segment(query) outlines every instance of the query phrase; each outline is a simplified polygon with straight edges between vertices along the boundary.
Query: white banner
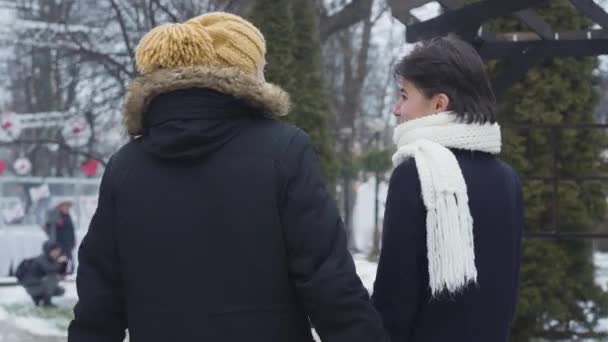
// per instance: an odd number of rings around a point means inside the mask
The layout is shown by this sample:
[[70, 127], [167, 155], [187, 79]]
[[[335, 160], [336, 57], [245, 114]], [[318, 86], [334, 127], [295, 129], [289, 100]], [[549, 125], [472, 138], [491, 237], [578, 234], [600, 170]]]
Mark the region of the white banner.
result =
[[35, 203], [44, 198], [46, 198], [50, 197], [50, 190], [48, 184], [42, 184], [41, 186], [30, 188], [29, 191], [31, 200]]
[[[0, 142], [11, 142], [17, 140], [24, 129], [33, 128], [56, 127], [62, 126], [71, 117], [75, 116], [75, 112], [50, 111], [52, 112], [24, 113], [4, 113], [0, 114]], [[82, 120], [78, 117], [75, 117], [75, 119]]]
[[24, 218], [25, 214], [22, 201], [17, 197], [3, 197], [0, 202], [0, 211], [3, 219], [6, 224], [12, 223], [19, 219]]
[[29, 128], [52, 127], [61, 126], [65, 120], [69, 117], [74, 115], [73, 113], [67, 112], [54, 111], [52, 112], [26, 113], [17, 114], [22, 128]]

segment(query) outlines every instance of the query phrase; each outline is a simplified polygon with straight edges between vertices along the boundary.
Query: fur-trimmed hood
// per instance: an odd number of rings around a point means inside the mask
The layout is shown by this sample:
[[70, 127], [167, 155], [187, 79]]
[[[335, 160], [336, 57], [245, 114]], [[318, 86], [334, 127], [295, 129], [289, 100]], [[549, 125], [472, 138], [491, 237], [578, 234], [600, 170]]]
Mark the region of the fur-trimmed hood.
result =
[[129, 85], [124, 104], [123, 113], [123, 122], [130, 135], [141, 135], [143, 131], [144, 116], [151, 102], [156, 96], [174, 91], [195, 88], [202, 88], [211, 89], [241, 99], [249, 105], [264, 112], [277, 116], [287, 115], [290, 106], [289, 95], [278, 86], [258, 80], [255, 76], [242, 71], [236, 68], [223, 68], [199, 66], [194, 66], [156, 71], [134, 79]]

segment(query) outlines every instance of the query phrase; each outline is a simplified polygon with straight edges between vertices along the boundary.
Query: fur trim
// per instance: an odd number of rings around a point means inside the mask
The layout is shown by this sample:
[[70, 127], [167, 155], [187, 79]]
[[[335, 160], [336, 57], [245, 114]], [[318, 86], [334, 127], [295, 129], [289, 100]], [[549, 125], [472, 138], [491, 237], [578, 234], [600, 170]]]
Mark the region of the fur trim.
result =
[[161, 94], [177, 90], [192, 88], [209, 88], [242, 99], [252, 106], [277, 116], [284, 116], [288, 114], [290, 103], [288, 93], [276, 85], [260, 81], [253, 75], [236, 68], [224, 68], [201, 66], [194, 66], [160, 70], [150, 73], [135, 79], [129, 84], [123, 108], [123, 122], [129, 134], [134, 135], [142, 135], [143, 127], [143, 118], [148, 107], [153, 98]]

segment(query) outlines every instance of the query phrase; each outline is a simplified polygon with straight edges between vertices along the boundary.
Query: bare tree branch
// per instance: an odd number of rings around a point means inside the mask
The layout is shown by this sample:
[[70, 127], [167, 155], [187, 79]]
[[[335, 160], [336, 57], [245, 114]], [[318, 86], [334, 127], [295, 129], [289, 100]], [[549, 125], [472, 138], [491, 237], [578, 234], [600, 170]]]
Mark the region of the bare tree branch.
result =
[[409, 25], [418, 21], [410, 12], [411, 9], [421, 6], [430, 1], [427, 0], [411, 0], [407, 1], [401, 0], [386, 0], [388, 4], [391, 9], [392, 15], [405, 25]]
[[118, 23], [120, 27], [125, 46], [131, 59], [131, 63], [134, 67], [135, 63], [135, 54], [131, 44], [131, 42], [128, 34], [126, 25], [123, 17], [122, 12], [115, 0], [109, 0], [113, 9], [114, 9]]
[[152, 2], [168, 16], [169, 16], [172, 22], [178, 22], [180, 21], [178, 17], [173, 13], [165, 6], [159, 1], [161, 0], [151, 0], [151, 2]]
[[381, 10], [379, 12], [371, 21], [373, 27], [382, 17], [389, 9], [388, 4], [384, 3]]
[[330, 16], [321, 17], [320, 24], [320, 35], [322, 41], [326, 41], [328, 37], [337, 32], [347, 28], [369, 17], [372, 9], [373, 0], [352, 0], [351, 2], [338, 12]]
[[241, 15], [245, 15], [250, 8], [252, 4], [252, 0], [228, 0], [226, 5], [225, 7], [225, 11], [228, 11], [237, 14]]
[[[79, 53], [87, 56], [92, 57], [91, 61], [95, 61], [95, 57], [101, 59], [102, 65], [106, 66], [108, 64], [114, 67], [118, 71], [123, 73], [130, 78], [135, 76], [134, 72], [127, 69], [125, 65], [114, 59], [109, 55], [102, 53], [98, 51], [90, 50], [83, 46], [81, 46], [78, 50], [72, 50], [76, 53]], [[116, 76], [121, 79], [123, 79], [117, 74], [113, 74]], [[105, 61], [106, 63], [102, 63]]]
[[[118, 61], [113, 58], [108, 54], [97, 51], [92, 50], [84, 46], [78, 37], [74, 34], [68, 32], [68, 36], [71, 40], [78, 48], [76, 49], [71, 49], [74, 53], [89, 57], [92, 61], [96, 61], [96, 59], [100, 59], [102, 64], [106, 70], [112, 74], [116, 78], [122, 80], [121, 76], [120, 78], [120, 72], [124, 73], [129, 79], [135, 76], [135, 73], [127, 68], [124, 64]], [[119, 73], [111, 72], [111, 69], [105, 63], [112, 65]]]
[[224, 10], [226, 11], [230, 11], [234, 9], [232, 8], [236, 5], [237, 1], [235, 0], [228, 0], [226, 4], [225, 5]]
[[147, 4], [148, 4], [147, 8], [148, 12], [148, 16], [150, 20], [151, 27], [156, 27], [157, 25], [156, 19], [155, 16], [155, 12], [153, 7], [154, 3], [153, 1], [148, 1]]
[[355, 80], [362, 89], [366, 77], [368, 73], [368, 59], [371, 41], [371, 32], [373, 24], [372, 20], [369, 15], [365, 20], [363, 28], [363, 33], [361, 39], [361, 47], [359, 51]]

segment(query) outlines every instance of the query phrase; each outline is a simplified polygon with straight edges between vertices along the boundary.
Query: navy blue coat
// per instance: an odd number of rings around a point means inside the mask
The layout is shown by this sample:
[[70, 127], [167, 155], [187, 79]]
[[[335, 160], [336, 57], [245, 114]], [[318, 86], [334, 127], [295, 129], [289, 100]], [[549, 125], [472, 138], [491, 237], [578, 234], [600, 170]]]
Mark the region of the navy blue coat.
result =
[[454, 150], [468, 187], [469, 204], [474, 223], [475, 252], [478, 275], [478, 284], [469, 286], [462, 294], [432, 298], [429, 283], [426, 237], [426, 211], [422, 199], [419, 179], [414, 158], [397, 166], [391, 178], [387, 200], [383, 236], [383, 245], [373, 297], [374, 304], [381, 314], [386, 328], [390, 333], [393, 342], [500, 342], [508, 340], [511, 324], [514, 318], [518, 294], [521, 243], [524, 220], [524, 208], [521, 186], [517, 175], [510, 166], [488, 153]]

